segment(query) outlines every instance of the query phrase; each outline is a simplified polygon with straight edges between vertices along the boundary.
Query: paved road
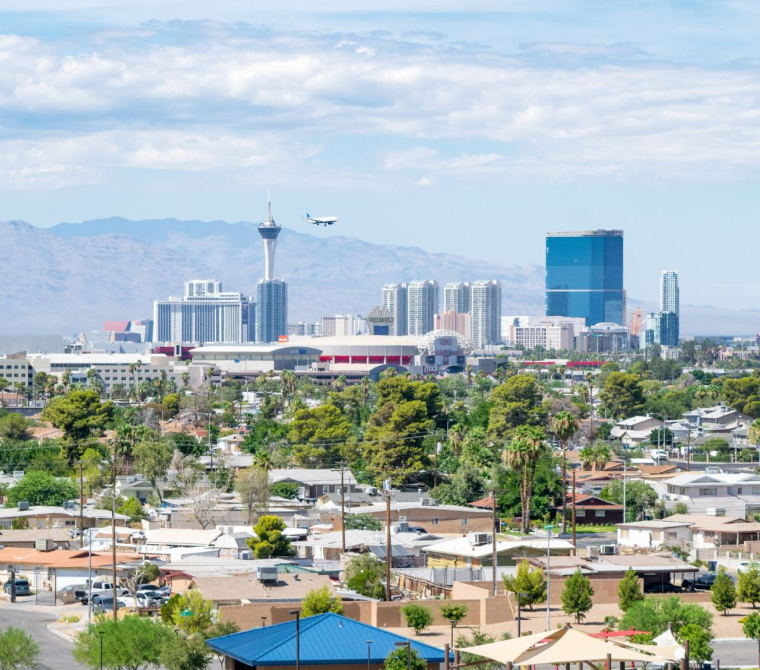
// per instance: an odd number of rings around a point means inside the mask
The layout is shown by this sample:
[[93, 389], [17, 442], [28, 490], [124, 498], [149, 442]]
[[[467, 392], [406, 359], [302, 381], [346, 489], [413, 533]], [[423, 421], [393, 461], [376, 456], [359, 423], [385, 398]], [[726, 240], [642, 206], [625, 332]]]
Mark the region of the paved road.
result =
[[714, 641], [713, 646], [714, 649], [713, 660], [720, 660], [721, 668], [727, 668], [740, 666], [758, 668], [758, 646], [756, 642], [752, 640], [742, 639], [725, 639]]
[[46, 611], [40, 607], [33, 608], [23, 604], [3, 604], [0, 608], [0, 627], [14, 626], [23, 629], [33, 636], [40, 645], [42, 654], [41, 663], [37, 666], [37, 670], [82, 670], [82, 666], [74, 661], [72, 654], [73, 644], [47, 630], [47, 626], [58, 619], [58, 610]]

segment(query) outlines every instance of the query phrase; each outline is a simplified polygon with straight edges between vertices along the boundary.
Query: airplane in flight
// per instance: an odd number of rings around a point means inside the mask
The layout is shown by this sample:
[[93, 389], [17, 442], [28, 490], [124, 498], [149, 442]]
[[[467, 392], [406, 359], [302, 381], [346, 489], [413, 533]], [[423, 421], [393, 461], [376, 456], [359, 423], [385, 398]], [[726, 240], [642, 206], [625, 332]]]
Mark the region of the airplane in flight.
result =
[[333, 216], [325, 217], [313, 217], [307, 212], [305, 217], [302, 217], [305, 221], [314, 225], [323, 225], [325, 226], [332, 225], [337, 222], [338, 218]]

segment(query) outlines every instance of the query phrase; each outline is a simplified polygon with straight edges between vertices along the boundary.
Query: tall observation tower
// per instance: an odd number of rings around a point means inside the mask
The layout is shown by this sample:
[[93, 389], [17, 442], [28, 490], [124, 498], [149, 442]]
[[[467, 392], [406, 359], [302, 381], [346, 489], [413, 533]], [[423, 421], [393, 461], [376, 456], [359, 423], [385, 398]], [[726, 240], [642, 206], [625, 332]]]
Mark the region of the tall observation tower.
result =
[[263, 240], [265, 252], [265, 280], [273, 280], [275, 277], [274, 272], [275, 254], [277, 243], [277, 239], [281, 231], [282, 227], [275, 222], [272, 216], [271, 201], [271, 195], [268, 199], [268, 216], [266, 220], [258, 226], [258, 230]]
[[268, 197], [268, 218], [258, 226], [258, 231], [264, 243], [265, 259], [265, 277], [257, 283], [257, 300], [255, 336], [256, 342], [268, 343], [278, 341], [279, 337], [287, 335], [287, 282], [275, 278], [275, 254], [277, 243], [277, 239], [282, 229], [273, 219], [271, 205], [271, 197]]

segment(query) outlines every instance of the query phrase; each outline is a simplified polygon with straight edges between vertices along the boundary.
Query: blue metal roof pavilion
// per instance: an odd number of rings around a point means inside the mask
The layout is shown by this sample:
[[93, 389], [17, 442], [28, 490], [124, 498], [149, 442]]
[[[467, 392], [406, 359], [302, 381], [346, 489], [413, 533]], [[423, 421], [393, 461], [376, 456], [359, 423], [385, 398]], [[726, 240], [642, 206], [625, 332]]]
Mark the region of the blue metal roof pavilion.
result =
[[[366, 664], [368, 652], [367, 640], [372, 640], [370, 647], [370, 664], [383, 664], [390, 653], [394, 651], [397, 642], [407, 642], [408, 638], [332, 613], [325, 613], [300, 620], [300, 662], [301, 666]], [[296, 642], [296, 622], [294, 620], [267, 627], [257, 628], [210, 640], [206, 643], [216, 651], [249, 666], [295, 666]], [[411, 645], [421, 658], [430, 663], [444, 663], [445, 652], [441, 649], [412, 640]]]

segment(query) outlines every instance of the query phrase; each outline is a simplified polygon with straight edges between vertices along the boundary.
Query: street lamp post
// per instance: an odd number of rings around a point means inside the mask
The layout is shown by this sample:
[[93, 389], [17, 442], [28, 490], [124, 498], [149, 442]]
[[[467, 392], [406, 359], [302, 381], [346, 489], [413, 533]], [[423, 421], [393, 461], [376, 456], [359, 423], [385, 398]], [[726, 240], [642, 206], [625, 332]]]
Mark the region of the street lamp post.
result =
[[517, 634], [518, 638], [521, 637], [521, 597], [527, 595], [526, 593], [522, 592], [517, 593], [518, 602], [518, 606], [517, 629]]
[[454, 644], [454, 631], [457, 621], [456, 619], [450, 619], [451, 627], [451, 647], [453, 650]]
[[407, 662], [408, 670], [411, 670], [412, 665], [411, 662], [411, 641], [407, 640], [406, 642], [396, 642], [395, 645], [397, 647], [402, 647], [407, 646]]
[[267, 617], [265, 616], [263, 616], [261, 617], [262, 623], [261, 627], [265, 627], [266, 625], [266, 621]]
[[547, 631], [551, 630], [550, 615], [551, 582], [550, 569], [550, 545], [551, 533], [554, 526], [548, 524], [545, 528], [547, 536], [547, 567], [546, 571], [547, 575], [547, 595], [546, 618], [546, 629]]
[[367, 670], [370, 670], [371, 653], [370, 651], [371, 645], [373, 642], [372, 640], [368, 640], [366, 641], [367, 645]]
[[291, 615], [295, 615], [296, 619], [296, 658], [295, 669], [300, 670], [300, 610], [289, 611]]

